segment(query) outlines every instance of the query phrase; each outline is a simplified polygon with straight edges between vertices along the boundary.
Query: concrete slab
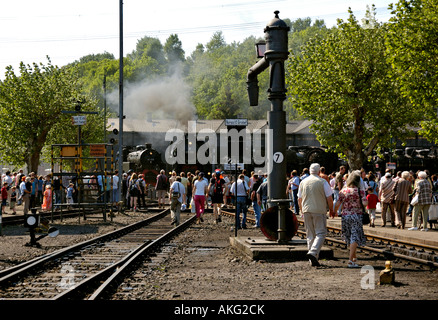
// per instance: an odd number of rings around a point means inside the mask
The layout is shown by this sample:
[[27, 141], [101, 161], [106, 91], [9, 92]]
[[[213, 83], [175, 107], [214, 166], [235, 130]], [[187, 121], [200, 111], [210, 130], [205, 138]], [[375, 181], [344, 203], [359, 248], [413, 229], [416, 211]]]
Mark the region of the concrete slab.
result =
[[[298, 239], [293, 239], [283, 244], [280, 244], [276, 241], [269, 240], [265, 237], [230, 237], [230, 244], [234, 247], [253, 260], [280, 260], [303, 261], [307, 260], [306, 255], [308, 251], [306, 240]], [[333, 250], [327, 247], [322, 247], [319, 259], [333, 259]]]

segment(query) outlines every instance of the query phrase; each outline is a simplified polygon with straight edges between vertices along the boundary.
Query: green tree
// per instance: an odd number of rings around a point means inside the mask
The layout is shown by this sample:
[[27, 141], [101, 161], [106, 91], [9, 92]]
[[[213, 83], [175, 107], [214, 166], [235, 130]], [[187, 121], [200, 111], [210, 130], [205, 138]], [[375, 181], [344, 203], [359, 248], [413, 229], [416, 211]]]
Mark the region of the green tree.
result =
[[[326, 26], [324, 20], [317, 19], [312, 23], [311, 18], [302, 19], [300, 18], [290, 23], [291, 27], [291, 31], [288, 35], [288, 42], [289, 50], [292, 55], [300, 55], [303, 47], [312, 39], [317, 37], [324, 38], [330, 31]], [[303, 117], [297, 112], [291, 104], [289, 100], [284, 101], [285, 110], [287, 110], [287, 116], [289, 120], [302, 120]], [[286, 74], [288, 71], [286, 69]]]
[[291, 22], [290, 29], [291, 27], [291, 32], [299, 32], [304, 30], [310, 27], [311, 25], [311, 18], [309, 17], [305, 18], [299, 18]]
[[350, 9], [349, 21], [338, 20], [338, 27], [325, 37], [319, 37], [309, 41], [300, 55], [292, 55], [288, 65], [288, 74], [286, 78], [292, 105], [306, 118], [313, 121], [312, 129], [320, 143], [345, 156], [351, 169], [359, 169], [377, 146], [381, 147], [390, 146], [394, 138], [402, 138], [411, 133], [407, 125], [415, 125], [419, 114], [400, 94], [398, 84], [390, 78], [391, 68], [385, 57], [386, 48], [384, 38], [386, 32], [385, 25], [378, 24], [373, 28], [364, 29], [360, 25]]
[[160, 66], [166, 66], [166, 60], [163, 46], [159, 39], [146, 36], [137, 41], [136, 49], [132, 53], [128, 55], [128, 58], [133, 61], [147, 57], [152, 58], [157, 61]]
[[[83, 95], [81, 88], [78, 84], [78, 76], [69, 68], [60, 68], [53, 66], [49, 60], [47, 65], [33, 63], [33, 67], [20, 63], [20, 76], [17, 76], [11, 66], [7, 67], [5, 80], [0, 83], [0, 114], [3, 124], [0, 128], [0, 152], [4, 161], [19, 166], [26, 164], [29, 172], [37, 172], [43, 150], [47, 161], [50, 153], [50, 144], [59, 143], [77, 143], [76, 127], [71, 124], [70, 116], [63, 114], [62, 110], [74, 110], [74, 106], [77, 100], [86, 101], [83, 105], [83, 110], [94, 110], [95, 102], [92, 98]], [[89, 116], [83, 130], [83, 141], [88, 142], [100, 142], [99, 138], [103, 136], [103, 120], [101, 116]]]
[[164, 46], [164, 51], [167, 58], [168, 63], [183, 62], [185, 59], [185, 53], [183, 49], [182, 48], [182, 43], [179, 39], [177, 34], [171, 34], [167, 40]]
[[250, 119], [261, 119], [266, 118], [266, 113], [270, 105], [267, 99], [268, 80], [269, 74], [266, 72], [259, 76], [260, 92], [260, 105], [256, 107], [249, 107], [249, 103], [246, 88], [246, 76], [249, 69], [256, 61], [254, 46], [257, 40], [253, 37], [248, 38], [242, 43], [233, 43], [228, 45], [224, 43], [221, 33], [216, 33], [207, 45], [208, 51], [202, 52], [202, 46], [198, 46], [198, 50], [193, 54], [189, 60], [191, 64], [190, 70], [187, 79], [193, 89], [193, 102], [196, 108], [199, 118], [214, 119], [234, 118], [239, 116], [246, 117]]
[[218, 31], [216, 32], [215, 32], [210, 40], [207, 44], [206, 46], [207, 50], [208, 51], [212, 52], [218, 49], [222, 48], [226, 46], [226, 44], [222, 31]]
[[387, 36], [388, 57], [394, 68], [394, 76], [401, 84], [401, 91], [417, 109], [421, 109], [423, 113], [420, 134], [429, 140], [438, 143], [438, 0], [403, 0], [391, 6], [393, 16], [390, 20], [389, 29]]
[[76, 62], [82, 63], [86, 63], [91, 61], [95, 61], [97, 62], [108, 59], [109, 60], [113, 60], [115, 59], [114, 55], [105, 51], [104, 53], [95, 54], [91, 54], [81, 57], [78, 62], [77, 60]]
[[306, 18], [303, 23], [302, 19], [298, 19], [292, 22], [291, 31], [288, 36], [288, 44], [291, 52], [295, 55], [299, 54], [301, 52], [301, 48], [310, 40], [316, 37], [324, 37], [329, 31], [326, 26], [324, 20], [316, 20], [312, 25], [310, 18]]

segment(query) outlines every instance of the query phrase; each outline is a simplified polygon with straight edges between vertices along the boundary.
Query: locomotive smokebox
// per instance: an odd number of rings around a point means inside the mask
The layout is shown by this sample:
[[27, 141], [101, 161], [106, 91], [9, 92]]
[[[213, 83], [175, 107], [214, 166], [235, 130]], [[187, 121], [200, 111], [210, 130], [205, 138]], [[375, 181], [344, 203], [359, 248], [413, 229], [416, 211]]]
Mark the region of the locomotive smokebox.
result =
[[127, 158], [128, 162], [132, 163], [136, 165], [140, 165], [141, 163], [141, 156], [143, 153], [142, 149], [141, 151], [135, 151], [128, 154]]

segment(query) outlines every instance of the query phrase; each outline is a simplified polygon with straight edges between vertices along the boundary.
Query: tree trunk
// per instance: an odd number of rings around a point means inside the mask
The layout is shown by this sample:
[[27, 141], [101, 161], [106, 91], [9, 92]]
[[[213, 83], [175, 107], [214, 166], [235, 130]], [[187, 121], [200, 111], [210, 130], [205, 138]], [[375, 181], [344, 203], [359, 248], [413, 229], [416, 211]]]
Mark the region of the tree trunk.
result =
[[363, 146], [362, 142], [356, 139], [355, 140], [353, 144], [350, 149], [346, 151], [348, 165], [350, 170], [360, 170], [363, 166], [365, 158], [366, 158], [363, 150]]
[[38, 151], [33, 152], [30, 156], [30, 167], [27, 168], [31, 170], [28, 172], [35, 172], [36, 175], [38, 175], [38, 170], [40, 159], [40, 155], [41, 149]]
[[350, 152], [350, 153], [347, 160], [350, 170], [359, 170], [363, 167], [364, 159], [364, 155], [362, 151], [361, 152], [357, 154], [357, 153]]
[[364, 121], [365, 110], [361, 106], [357, 106], [354, 110], [354, 123], [353, 132], [354, 138], [352, 144], [351, 149], [348, 154], [348, 163], [351, 170], [360, 170], [363, 166], [365, 158], [363, 139], [365, 126]]
[[41, 134], [33, 138], [30, 142], [30, 151], [29, 156], [27, 162], [27, 168], [29, 173], [34, 172], [37, 176], [38, 174], [38, 169], [40, 161], [41, 152], [47, 137], [48, 131], [46, 128]]

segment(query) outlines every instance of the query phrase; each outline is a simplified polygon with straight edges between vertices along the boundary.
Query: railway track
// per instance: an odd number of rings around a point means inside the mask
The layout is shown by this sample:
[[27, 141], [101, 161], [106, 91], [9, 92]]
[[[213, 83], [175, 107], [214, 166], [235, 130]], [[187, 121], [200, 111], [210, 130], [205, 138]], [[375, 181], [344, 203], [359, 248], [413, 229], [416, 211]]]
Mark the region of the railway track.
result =
[[[397, 259], [407, 260], [421, 265], [425, 265], [434, 268], [438, 268], [438, 248], [432, 246], [406, 241], [398, 240], [370, 234], [367, 234], [365, 229], [365, 235], [367, 238], [369, 245], [358, 247], [359, 252], [373, 253], [374, 254], [381, 255], [387, 259]], [[330, 226], [326, 226], [329, 234], [325, 240], [326, 244], [330, 246], [334, 246], [338, 248], [348, 248], [345, 242], [341, 237], [341, 228]], [[299, 228], [296, 235], [304, 239], [306, 238], [306, 233], [304, 229], [304, 221], [299, 219], [298, 218]], [[254, 211], [248, 210], [247, 222], [255, 224], [255, 219], [252, 215]], [[234, 218], [235, 214], [236, 213], [222, 209], [222, 214]]]
[[175, 228], [171, 223], [170, 210], [165, 210], [144, 220], [96, 238], [42, 256], [0, 272], [0, 300], [11, 300], [24, 299], [29, 300], [98, 299], [117, 286], [119, 280], [147, 256], [152, 254], [169, 239], [184, 230], [195, 221], [195, 215], [181, 213], [181, 224]]
[[[102, 208], [98, 209], [86, 209], [75, 209], [62, 211], [54, 211], [53, 213], [49, 211], [44, 211], [38, 210], [38, 213], [41, 218], [48, 220], [62, 220], [66, 218], [76, 217], [95, 218], [97, 213], [102, 219]], [[4, 226], [24, 224], [24, 215], [20, 214], [15, 215], [7, 216], [2, 217], [2, 225]], [[151, 205], [146, 206], [148, 207], [138, 210], [144, 212], [154, 212], [158, 210]], [[106, 215], [110, 216], [111, 212], [107, 211]], [[114, 213], [118, 211], [113, 210]]]

